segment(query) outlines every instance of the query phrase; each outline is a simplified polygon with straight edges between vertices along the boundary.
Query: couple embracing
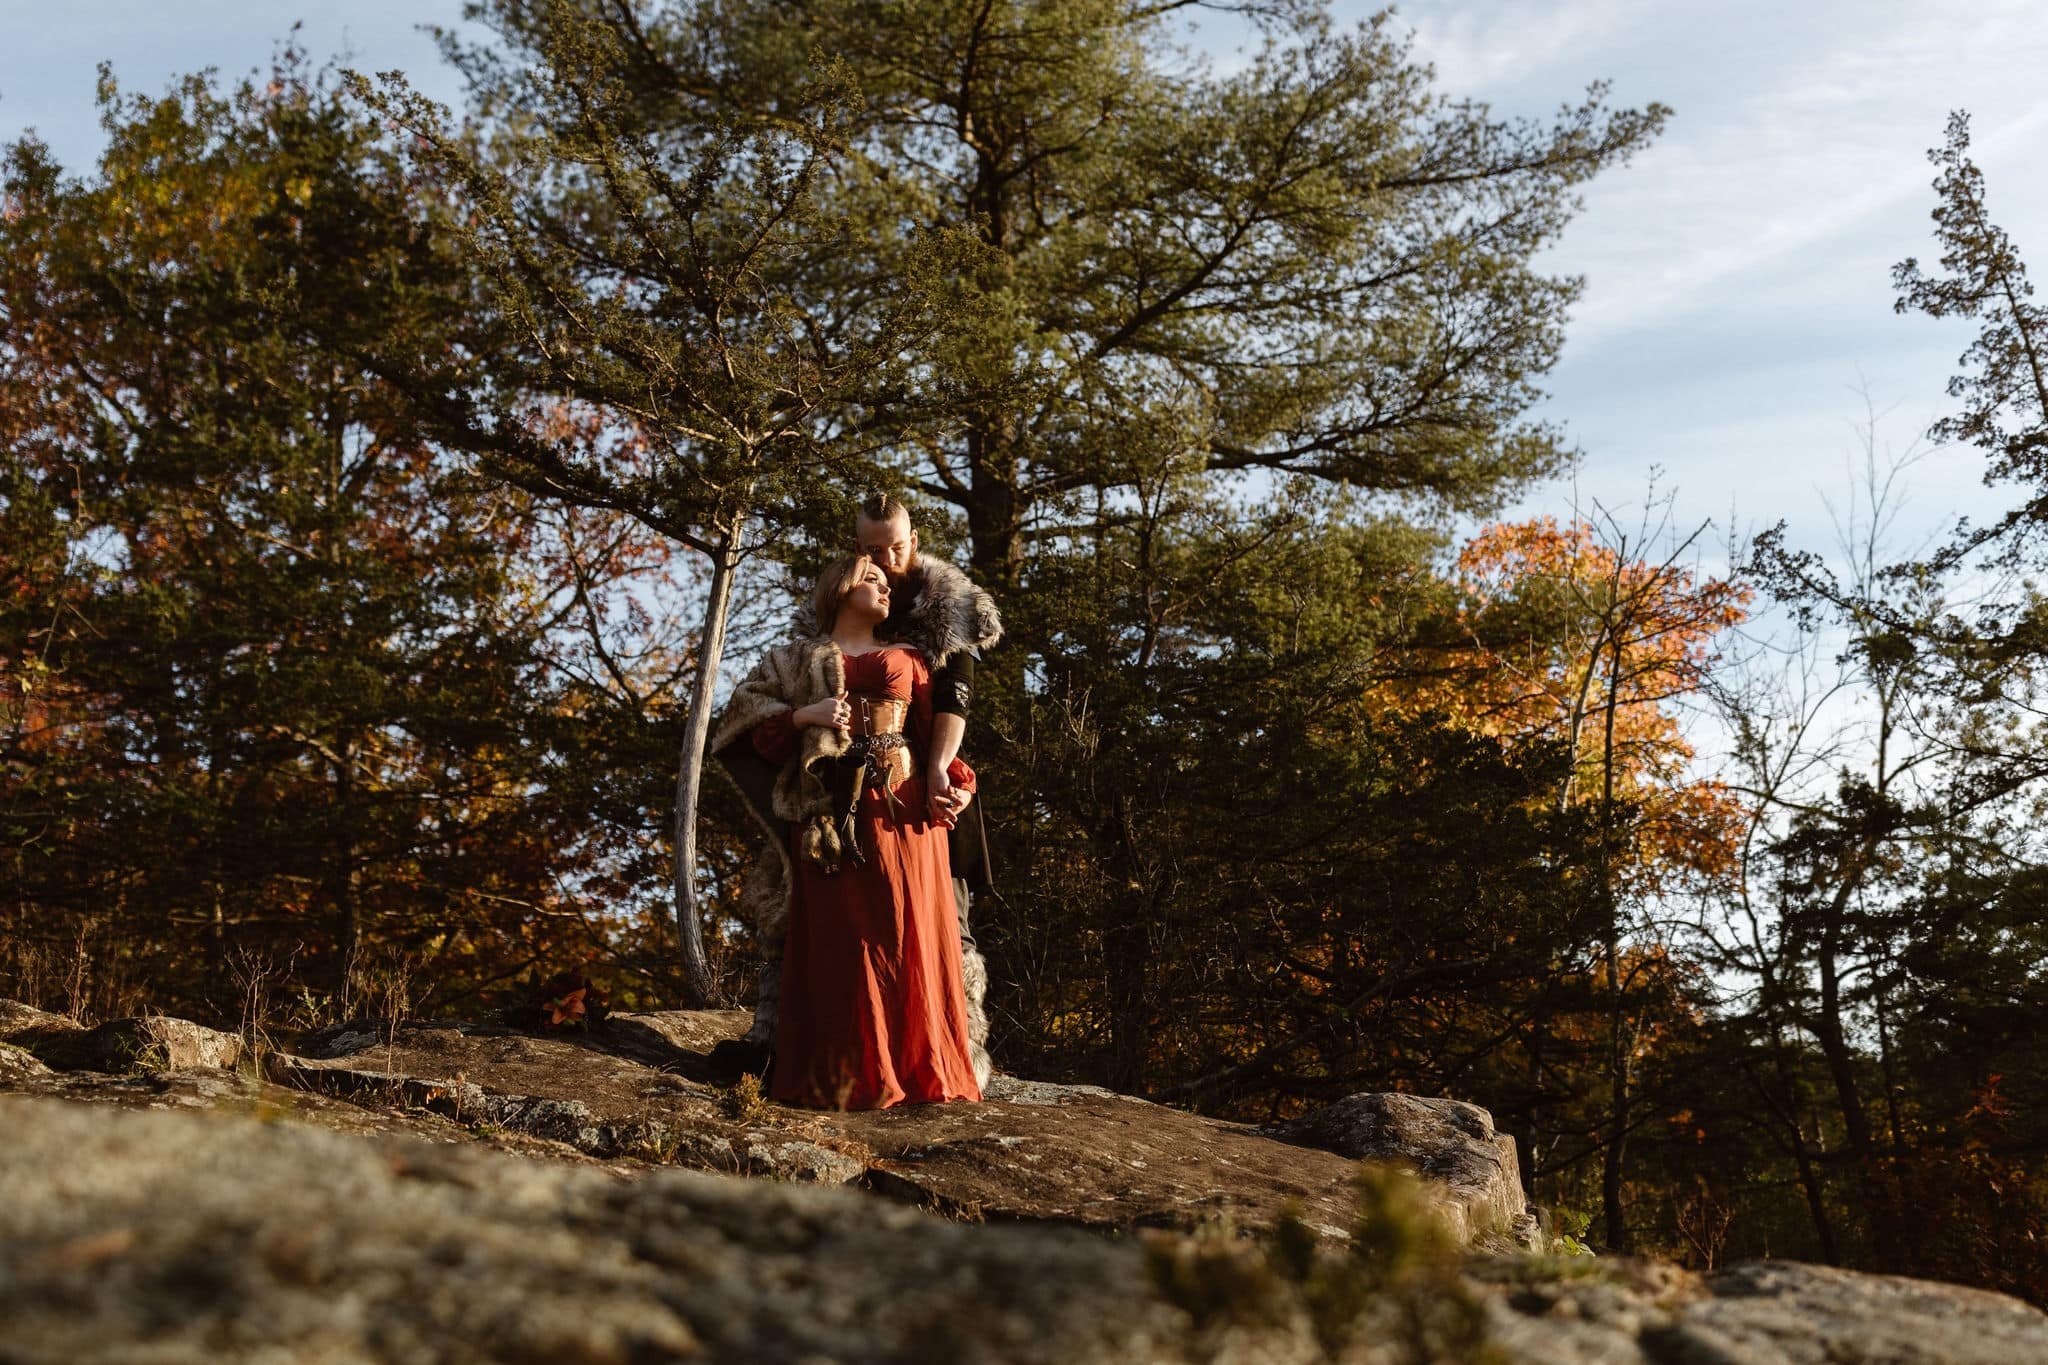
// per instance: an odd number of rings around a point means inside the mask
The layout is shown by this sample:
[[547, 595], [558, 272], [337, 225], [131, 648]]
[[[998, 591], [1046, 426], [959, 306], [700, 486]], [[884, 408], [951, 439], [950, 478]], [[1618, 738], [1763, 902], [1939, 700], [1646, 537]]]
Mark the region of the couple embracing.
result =
[[735, 691], [710, 745], [767, 834], [769, 847], [749, 873], [742, 904], [762, 947], [759, 1005], [745, 1043], [727, 1046], [728, 1060], [755, 1070], [772, 1054], [767, 1094], [782, 1103], [843, 1110], [979, 1098], [990, 1071], [986, 1049], [985, 970], [967, 927], [970, 892], [985, 881], [986, 850], [974, 801], [975, 774], [960, 758], [976, 654], [1000, 638], [1000, 620], [991, 600], [948, 563], [918, 556], [916, 536], [902, 503], [881, 494], [863, 503], [857, 523], [858, 552], [835, 561], [821, 574], [796, 640], [768, 652]]

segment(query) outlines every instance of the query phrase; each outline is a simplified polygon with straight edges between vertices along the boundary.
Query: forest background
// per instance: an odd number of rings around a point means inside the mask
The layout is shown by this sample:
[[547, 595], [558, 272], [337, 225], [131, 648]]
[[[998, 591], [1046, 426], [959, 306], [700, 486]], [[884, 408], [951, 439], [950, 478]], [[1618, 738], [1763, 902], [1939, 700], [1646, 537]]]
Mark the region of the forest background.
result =
[[[1680, 1256], [1790, 1255], [1991, 1285], [2044, 1301], [2043, 1004], [2034, 566], [2048, 485], [2043, 326], [2018, 256], [1991, 222], [1960, 118], [1936, 153], [1937, 266], [1897, 269], [1897, 306], [1978, 331], [1934, 440], [1974, 454], [2010, 507], [1904, 558], [1886, 544], [1903, 473], [1878, 442], [1840, 508], [1841, 554], [1674, 520], [1668, 507], [1487, 520], [1572, 462], [1562, 431], [1532, 416], [1581, 285], [1540, 266], [1588, 186], [1654, 140], [1665, 110], [1612, 108], [1599, 88], [1546, 123], [1501, 119], [1440, 89], [1387, 17], [1353, 29], [1306, 2], [1235, 7], [1270, 47], [1223, 73], [1177, 47], [1188, 6], [1109, 2], [648, 5], [488, 0], [445, 45], [471, 96], [456, 118], [391, 78], [349, 76], [292, 52], [239, 88], [197, 75], [160, 96], [100, 90], [109, 147], [96, 168], [63, 167], [32, 137], [9, 147], [0, 207], [0, 848], [0, 992], [90, 1019], [148, 1008], [283, 1028], [366, 1012], [476, 1015], [566, 965], [588, 969], [620, 1002], [661, 1007], [743, 997], [753, 948], [731, 910], [749, 842], [733, 795], [694, 776], [720, 664], [780, 639], [791, 598], [875, 487], [910, 499], [928, 548], [968, 566], [1004, 605], [1010, 636], [984, 663], [968, 753], [983, 774], [1000, 886], [976, 904], [1002, 1066], [1257, 1119], [1375, 1088], [1476, 1099], [1520, 1142], [1535, 1192], [1599, 1245]], [[1687, 738], [1709, 716], [1711, 763]]]

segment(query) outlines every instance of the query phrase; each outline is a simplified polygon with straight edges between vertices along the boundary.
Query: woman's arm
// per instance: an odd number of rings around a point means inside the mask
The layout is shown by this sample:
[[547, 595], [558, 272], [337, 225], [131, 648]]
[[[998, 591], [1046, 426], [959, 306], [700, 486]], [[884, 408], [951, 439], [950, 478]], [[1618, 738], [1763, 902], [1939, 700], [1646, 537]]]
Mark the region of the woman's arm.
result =
[[781, 710], [754, 726], [751, 737], [756, 752], [769, 761], [780, 764], [795, 756], [801, 730], [816, 726], [831, 726], [844, 732], [850, 728], [850, 708], [845, 693], [803, 707]]
[[845, 732], [850, 730], [851, 720], [851, 709], [846, 693], [842, 691], [834, 697], [824, 699], [794, 710], [791, 714], [794, 725], [799, 729], [817, 726], [829, 726]]

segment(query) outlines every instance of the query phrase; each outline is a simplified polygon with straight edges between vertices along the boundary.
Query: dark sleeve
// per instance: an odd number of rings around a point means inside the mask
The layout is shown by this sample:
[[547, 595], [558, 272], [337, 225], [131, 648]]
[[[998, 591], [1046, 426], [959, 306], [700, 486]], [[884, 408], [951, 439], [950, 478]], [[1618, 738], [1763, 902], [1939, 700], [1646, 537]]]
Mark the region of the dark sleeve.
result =
[[969, 713], [976, 660], [971, 653], [963, 650], [953, 654], [946, 664], [932, 674], [932, 708], [935, 714], [954, 714], [965, 718]]
[[758, 755], [771, 763], [783, 764], [796, 755], [798, 748], [798, 731], [793, 719], [793, 711], [786, 710], [772, 715], [755, 726], [750, 733], [753, 748]]

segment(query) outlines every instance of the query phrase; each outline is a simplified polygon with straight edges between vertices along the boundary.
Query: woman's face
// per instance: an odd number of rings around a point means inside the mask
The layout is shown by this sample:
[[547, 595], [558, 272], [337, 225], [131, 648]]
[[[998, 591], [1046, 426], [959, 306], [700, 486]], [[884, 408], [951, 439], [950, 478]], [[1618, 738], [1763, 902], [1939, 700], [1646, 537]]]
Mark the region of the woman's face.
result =
[[880, 567], [869, 560], [857, 571], [845, 597], [843, 610], [848, 609], [862, 616], [877, 620], [885, 618], [888, 612], [890, 592], [886, 577]]

